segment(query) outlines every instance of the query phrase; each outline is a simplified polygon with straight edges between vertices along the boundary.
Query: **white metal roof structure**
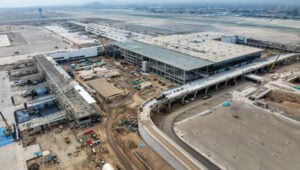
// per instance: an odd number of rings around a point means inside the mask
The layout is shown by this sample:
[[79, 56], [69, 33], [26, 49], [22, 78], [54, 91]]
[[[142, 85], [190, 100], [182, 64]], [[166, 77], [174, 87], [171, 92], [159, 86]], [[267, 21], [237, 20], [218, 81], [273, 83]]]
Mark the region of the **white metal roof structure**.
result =
[[154, 45], [171, 50], [173, 50], [185, 54], [198, 58], [209, 61], [214, 62], [221, 62], [227, 60], [252, 54], [264, 51], [261, 49], [240, 45], [235, 44], [221, 41], [222, 37], [232, 37], [235, 35], [227, 35], [222, 33], [210, 32], [202, 32], [200, 33], [184, 34], [180, 34], [164, 36], [150, 38], [140, 39], [138, 41]]
[[74, 32], [72, 33], [70, 32], [66, 29], [62, 27], [55, 25], [51, 26], [47, 26], [43, 27], [57, 34], [74, 43], [80, 45], [88, 44], [92, 44], [96, 42], [96, 40], [94, 39], [92, 39], [87, 36], [78, 34], [79, 33]]
[[209, 61], [187, 55], [170, 50], [152, 45], [140, 42], [134, 41], [131, 41], [127, 42], [114, 42], [113, 45], [123, 48], [152, 59], [159, 61], [163, 63], [166, 63], [172, 66], [179, 68], [183, 70], [191, 70], [195, 69], [209, 65], [212, 65], [213, 63]]
[[10, 46], [10, 42], [7, 35], [5, 33], [4, 35], [0, 35], [0, 47]]
[[102, 36], [115, 41], [121, 42], [125, 42], [132, 39], [139, 39], [150, 38], [151, 36], [144, 34], [139, 33], [126, 30], [114, 27], [108, 24], [103, 24], [97, 23], [99, 24], [91, 23], [87, 24], [73, 21], [68, 22], [82, 27], [85, 27], [86, 31], [90, 32], [94, 34]]
[[96, 103], [95, 99], [81, 86], [79, 85], [75, 85], [74, 88], [80, 95], [88, 104], [92, 104]]

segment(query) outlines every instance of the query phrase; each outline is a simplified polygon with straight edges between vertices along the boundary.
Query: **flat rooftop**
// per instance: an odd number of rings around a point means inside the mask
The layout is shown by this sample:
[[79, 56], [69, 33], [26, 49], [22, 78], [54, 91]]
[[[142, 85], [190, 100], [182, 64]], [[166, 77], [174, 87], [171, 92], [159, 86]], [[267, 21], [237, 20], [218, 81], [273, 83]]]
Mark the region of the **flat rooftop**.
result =
[[125, 30], [124, 29], [116, 28], [110, 25], [106, 24], [87, 24], [87, 30], [92, 32], [103, 36], [110, 39], [123, 42], [128, 40], [129, 39], [136, 39], [145, 38], [149, 38], [150, 36], [143, 34]]
[[133, 39], [147, 38], [151, 37], [151, 36], [144, 34], [131, 31], [115, 27], [109, 24], [99, 23], [89, 23], [87, 24], [79, 22], [73, 21], [69, 21], [69, 23], [84, 27], [85, 27], [86, 31], [91, 32], [95, 34], [100, 35], [109, 39], [121, 42], [124, 42], [128, 40]]
[[199, 68], [213, 64], [213, 62], [209, 61], [199, 58], [194, 57], [180, 53], [170, 50], [152, 45], [140, 42], [135, 41], [132, 41], [128, 42], [123, 42], [125, 43], [119, 42], [115, 42], [112, 44], [119, 47], [133, 52], [164, 63], [166, 63], [170, 65], [178, 68], [187, 71]]
[[[277, 170], [286, 169], [299, 169], [300, 164], [297, 160], [300, 155], [300, 151], [299, 147], [300, 137], [298, 134], [300, 126], [296, 123], [292, 122], [274, 114], [245, 102], [239, 98], [234, 100], [228, 108], [221, 105], [214, 110], [209, 114], [205, 116], [200, 115], [201, 111], [197, 110], [195, 115], [175, 124], [174, 130], [181, 140], [182, 140], [198, 152], [206, 156], [207, 158], [216, 162], [224, 168], [221, 169], [236, 169], [238, 166], [248, 170], [267, 169]], [[233, 113], [238, 113], [239, 119], [233, 117]]]
[[122, 95], [124, 93], [123, 90], [120, 89], [116, 87], [112, 84], [108, 82], [107, 82], [105, 78], [101, 78], [93, 80], [87, 82], [91, 87], [99, 93], [105, 98], [116, 96]]
[[51, 26], [47, 26], [43, 27], [57, 34], [74, 43], [79, 45], [90, 44], [95, 43], [97, 41], [94, 39], [92, 39], [87, 36], [83, 35], [81, 35], [77, 32], [72, 32], [72, 33], [68, 31], [68, 30], [63, 27], [55, 25]]
[[5, 33], [4, 35], [0, 35], [0, 47], [3, 47], [10, 46], [10, 42], [7, 35]]
[[231, 59], [244, 56], [251, 54], [256, 53], [263, 51], [262, 49], [255, 48], [226, 42], [222, 42], [221, 39], [225, 37], [233, 37], [233, 35], [226, 35], [221, 33], [211, 32], [200, 32], [202, 33], [182, 34], [156, 37], [152, 38], [140, 39], [138, 41], [153, 45], [172, 50], [185, 54], [198, 58], [212, 62], [220, 62]]
[[27, 169], [27, 161], [33, 159], [38, 157], [33, 153], [37, 152], [41, 152], [41, 148], [40, 148], [39, 144], [29, 145], [31, 146], [25, 147], [23, 149], [23, 146], [17, 142], [14, 143], [0, 148], [0, 157], [3, 159], [0, 159], [1, 169], [8, 169], [6, 170], [14, 169], [23, 170]]
[[[40, 53], [44, 53], [56, 50], [69, 49], [73, 48], [71, 44], [70, 45], [64, 42], [62, 37], [56, 34], [54, 34], [50, 31], [43, 28], [44, 27], [40, 27], [25, 25], [21, 25], [9, 27], [2, 25], [0, 28], [2, 32], [1, 35], [7, 35], [11, 45], [5, 47], [0, 45], [1, 52], [0, 57], [16, 56], [28, 54], [29, 55]], [[59, 47], [57, 48], [54, 47]]]

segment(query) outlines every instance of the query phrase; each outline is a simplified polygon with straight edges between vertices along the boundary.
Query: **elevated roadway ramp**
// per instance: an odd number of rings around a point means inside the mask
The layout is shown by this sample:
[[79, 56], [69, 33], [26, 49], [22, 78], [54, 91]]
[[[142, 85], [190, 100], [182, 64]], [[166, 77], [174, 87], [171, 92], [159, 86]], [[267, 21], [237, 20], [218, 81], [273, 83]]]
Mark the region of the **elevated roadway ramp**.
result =
[[[163, 93], [166, 97], [165, 101], [166, 100], [169, 100], [173, 98], [177, 98], [191, 93], [197, 91], [201, 90], [214, 85], [236, 78], [240, 76], [245, 76], [250, 73], [266, 67], [268, 67], [273, 64], [276, 60], [278, 56], [275, 56], [264, 59], [261, 59], [257, 61], [244, 66], [240, 67], [221, 73], [216, 74], [210, 77], [201, 79], [187, 84], [170, 89], [163, 92]], [[277, 62], [282, 62], [280, 61], [286, 60], [292, 57], [299, 57], [300, 55], [299, 53], [292, 53], [294, 54], [289, 54], [281, 55]]]

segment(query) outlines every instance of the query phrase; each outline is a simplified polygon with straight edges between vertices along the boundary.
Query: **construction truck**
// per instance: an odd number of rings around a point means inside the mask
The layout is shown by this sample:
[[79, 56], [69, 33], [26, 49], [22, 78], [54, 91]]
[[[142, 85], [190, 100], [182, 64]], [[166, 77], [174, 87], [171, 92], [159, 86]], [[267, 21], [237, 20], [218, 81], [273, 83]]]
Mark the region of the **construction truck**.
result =
[[3, 115], [1, 111], [0, 113], [2, 118], [6, 126], [5, 134], [6, 136], [10, 136], [11, 132], [11, 125], [9, 125], [6, 119]]

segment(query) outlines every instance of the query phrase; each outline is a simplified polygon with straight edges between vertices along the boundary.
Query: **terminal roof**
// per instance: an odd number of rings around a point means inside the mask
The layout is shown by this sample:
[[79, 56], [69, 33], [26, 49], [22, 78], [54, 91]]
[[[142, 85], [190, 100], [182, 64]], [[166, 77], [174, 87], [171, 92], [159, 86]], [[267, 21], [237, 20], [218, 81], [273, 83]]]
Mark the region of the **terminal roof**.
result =
[[128, 42], [115, 42], [112, 44], [119, 47], [133, 52], [147, 57], [170, 65], [186, 71], [192, 70], [210, 65], [214, 63], [209, 61], [194, 57], [180, 53], [170, 50], [152, 45], [143, 43], [141, 42], [134, 41], [130, 41]]

